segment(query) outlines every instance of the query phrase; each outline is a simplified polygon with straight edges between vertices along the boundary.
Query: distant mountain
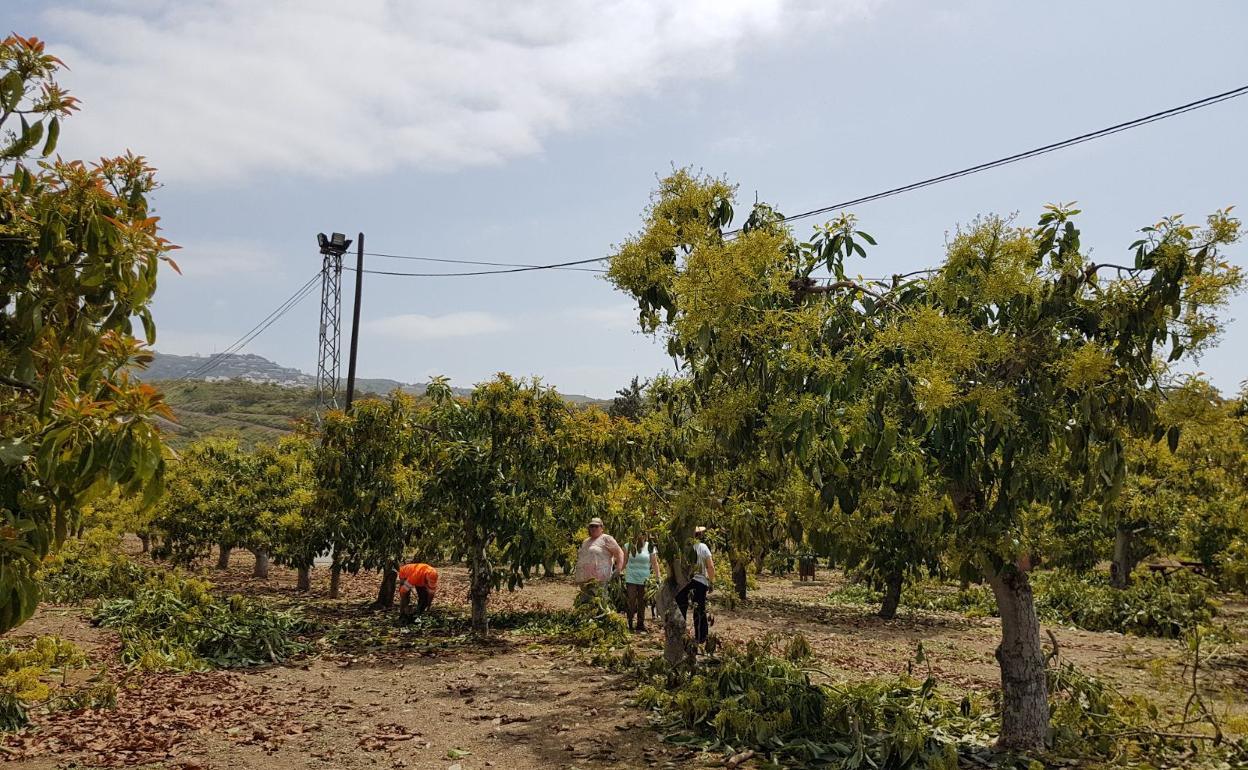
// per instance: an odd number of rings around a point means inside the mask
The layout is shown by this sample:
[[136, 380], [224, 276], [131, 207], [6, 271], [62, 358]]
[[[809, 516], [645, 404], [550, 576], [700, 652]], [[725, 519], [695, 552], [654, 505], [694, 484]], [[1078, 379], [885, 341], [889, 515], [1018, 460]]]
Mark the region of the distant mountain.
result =
[[[194, 374], [213, 358], [209, 356], [186, 356], [154, 352], [154, 360], [147, 368], [138, 372], [137, 377], [150, 382], [179, 380], [185, 377], [189, 380], [213, 382], [226, 382], [237, 380], [253, 383], [270, 384], [294, 388], [315, 386], [315, 377], [297, 369], [281, 366], [261, 356], [253, 354], [229, 354], [216, 363], [211, 370], [199, 375]], [[362, 393], [389, 393], [398, 388], [415, 395], [423, 395], [427, 384], [411, 384], [383, 378], [356, 378], [356, 390]], [[603, 400], [576, 394], [561, 394], [568, 402], [576, 404], [607, 403]], [[452, 387], [457, 395], [471, 394], [471, 388]], [[345, 379], [339, 384], [345, 389]]]

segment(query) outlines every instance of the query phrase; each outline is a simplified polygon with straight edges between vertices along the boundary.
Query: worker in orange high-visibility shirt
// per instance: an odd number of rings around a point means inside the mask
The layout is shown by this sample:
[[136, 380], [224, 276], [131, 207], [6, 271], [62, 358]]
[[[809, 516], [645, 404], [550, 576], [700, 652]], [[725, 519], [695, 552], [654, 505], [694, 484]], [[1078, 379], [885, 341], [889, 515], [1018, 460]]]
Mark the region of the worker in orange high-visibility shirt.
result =
[[[438, 573], [435, 568], [425, 563], [409, 563], [402, 566], [398, 573], [398, 583], [400, 595], [400, 616], [420, 615], [429, 608], [437, 591], [438, 581]], [[411, 593], [414, 589], [418, 596], [415, 608], [410, 607]]]

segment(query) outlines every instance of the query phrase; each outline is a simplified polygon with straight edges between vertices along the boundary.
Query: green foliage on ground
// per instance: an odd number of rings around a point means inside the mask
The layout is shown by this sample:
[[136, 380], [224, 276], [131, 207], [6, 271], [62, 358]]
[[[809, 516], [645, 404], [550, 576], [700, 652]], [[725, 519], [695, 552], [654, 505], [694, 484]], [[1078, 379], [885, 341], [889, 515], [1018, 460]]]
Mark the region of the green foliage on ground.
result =
[[[1178, 638], [1189, 629], [1210, 623], [1218, 614], [1218, 604], [1213, 598], [1218, 584], [1207, 578], [1183, 570], [1164, 578], [1141, 570], [1126, 589], [1113, 588], [1105, 576], [1097, 574], [1078, 574], [1065, 570], [1048, 570], [1034, 573], [1032, 583], [1037, 613], [1042, 621], [1073, 626], [1090, 631], [1111, 631], [1139, 636]], [[992, 590], [979, 583], [959, 590], [934, 582], [924, 581], [907, 586], [902, 593], [902, 605], [915, 609], [958, 613], [968, 617], [993, 617], [998, 613]], [[830, 602], [846, 604], [876, 604], [883, 598], [879, 592], [861, 583], [850, 583], [829, 594]]]
[[94, 679], [81, 686], [67, 686], [65, 675], [68, 671], [85, 667], [87, 663], [85, 652], [71, 642], [52, 636], [42, 636], [29, 641], [0, 640], [0, 731], [16, 730], [27, 723], [31, 708], [60, 709], [96, 708], [111, 706], [115, 701], [116, 689], [112, 681]]
[[1217, 585], [1209, 579], [1184, 571], [1164, 577], [1139, 572], [1126, 589], [1115, 589], [1101, 576], [1081, 576], [1057, 570], [1037, 573], [1034, 582], [1037, 610], [1042, 619], [1075, 626], [1090, 631], [1114, 631], [1141, 636], [1178, 638], [1187, 630], [1210, 622], [1217, 615], [1217, 605], [1212, 598]]
[[[997, 614], [996, 602], [989, 587], [981, 584], [973, 584], [963, 589], [954, 589], [947, 585], [932, 581], [921, 581], [904, 586], [901, 597], [901, 606], [915, 609], [956, 613], [971, 617], [991, 617]], [[860, 582], [851, 582], [835, 590], [827, 596], [832, 603], [873, 605], [880, 604], [884, 595], [878, 590]]]
[[987, 742], [984, 708], [975, 700], [952, 701], [936, 692], [934, 679], [921, 682], [907, 678], [825, 686], [812, 680], [812, 671], [790, 660], [772, 655], [770, 639], [749, 643], [743, 649], [727, 648], [719, 657], [706, 659], [704, 667], [674, 688], [667, 688], [659, 676], [638, 690], [637, 702], [662, 714], [670, 725], [693, 731], [713, 747], [731, 752], [749, 749], [765, 752], [785, 764], [805, 766], [825, 765], [837, 767], [922, 768], [953, 770], [958, 766], [958, 741]]
[[301, 638], [312, 628], [299, 613], [273, 609], [257, 600], [240, 596], [221, 597], [212, 593], [210, 582], [184, 576], [178, 570], [160, 570], [143, 565], [121, 553], [119, 537], [102, 530], [89, 532], [85, 538], [72, 541], [58, 554], [46, 560], [38, 577], [46, 597], [61, 603], [100, 600], [92, 612], [92, 621], [117, 631], [122, 638], [122, 660], [146, 670], [199, 670], [245, 666], [280, 661], [303, 652], [307, 646]]
[[[471, 618], [460, 611], [443, 607], [435, 608], [404, 623], [391, 611], [371, 612], [337, 623], [322, 638], [332, 649], [356, 653], [404, 650], [428, 650], [464, 644], [475, 638], [471, 634]], [[624, 620], [598, 599], [569, 610], [546, 610], [502, 611], [491, 614], [491, 632], [531, 638], [543, 642], [606, 650], [625, 646], [629, 636]]]
[[122, 660], [143, 669], [199, 670], [248, 666], [285, 660], [304, 651], [307, 646], [300, 638], [311, 627], [297, 612], [272, 609], [257, 600], [237, 595], [224, 598], [212, 594], [208, 582], [167, 573], [145, 581], [128, 597], [101, 601], [92, 614], [93, 621], [118, 632], [122, 640]]
[[1127, 695], [1066, 663], [1047, 669], [1052, 732], [1051, 745], [1046, 752], [1023, 754], [993, 751], [991, 737], [1000, 729], [995, 703], [970, 695], [959, 698], [945, 695], [931, 676], [921, 680], [910, 677], [876, 679], [857, 683], [823, 684], [813, 678], [823, 672], [807, 667], [802, 644], [790, 642], [779, 657], [776, 639], [768, 638], [740, 646], [728, 645], [690, 676], [655, 670], [654, 661], [635, 663], [634, 670], [644, 680], [636, 695], [638, 704], [654, 710], [662, 723], [676, 730], [668, 739], [730, 753], [750, 750], [765, 754], [780, 766], [896, 770], [953, 770], [964, 765], [1023, 770], [1048, 767], [1226, 768], [1248, 761], [1248, 742], [1222, 739], [1213, 723], [1199, 718], [1189, 721], [1181, 734], [1167, 729], [1169, 717], [1142, 695]]

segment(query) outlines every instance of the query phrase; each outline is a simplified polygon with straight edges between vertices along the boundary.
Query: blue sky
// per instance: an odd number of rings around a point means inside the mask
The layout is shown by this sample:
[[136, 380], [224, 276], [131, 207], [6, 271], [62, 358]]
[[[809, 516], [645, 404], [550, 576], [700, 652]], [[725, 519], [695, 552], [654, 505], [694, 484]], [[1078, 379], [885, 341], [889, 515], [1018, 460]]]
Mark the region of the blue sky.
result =
[[[366, 232], [368, 251], [506, 262], [557, 262], [604, 255], [636, 228], [656, 178], [676, 165], [698, 167], [740, 183], [741, 212], [756, 194], [787, 214], [863, 195], [1081, 133], [1248, 83], [1248, 4], [1138, 2], [1058, 3], [730, 0], [508, 3], [293, 0], [6, 0], [5, 27], [44, 38], [71, 68], [62, 80], [85, 104], [63, 131], [62, 153], [91, 157], [133, 148], [162, 169], [156, 206], [186, 275], [164, 274], [156, 302], [159, 351], [208, 354], [230, 343], [288, 296], [318, 268], [317, 231]], [[1079, 201], [1084, 240], [1103, 261], [1122, 257], [1136, 229], [1176, 212], [1195, 220], [1227, 204], [1248, 208], [1248, 97], [1019, 164], [863, 206], [854, 212], [880, 243], [863, 272], [882, 275], [937, 263], [947, 232], [983, 213], [1013, 214], [1030, 224], [1048, 201]], [[465, 386], [501, 371], [540, 376], [562, 390], [606, 397], [630, 379], [671, 367], [657, 343], [637, 333], [629, 301], [591, 273], [549, 272], [470, 278], [366, 277], [359, 374], [415, 382], [440, 373]], [[312, 372], [316, 356], [317, 306], [313, 295], [246, 349]], [[1198, 364], [1225, 391], [1248, 379], [1248, 298], [1239, 297], [1223, 343]], [[370, 268], [430, 272], [446, 268], [428, 263], [370, 259]], [[1248, 242], [1227, 256], [1248, 265]]]

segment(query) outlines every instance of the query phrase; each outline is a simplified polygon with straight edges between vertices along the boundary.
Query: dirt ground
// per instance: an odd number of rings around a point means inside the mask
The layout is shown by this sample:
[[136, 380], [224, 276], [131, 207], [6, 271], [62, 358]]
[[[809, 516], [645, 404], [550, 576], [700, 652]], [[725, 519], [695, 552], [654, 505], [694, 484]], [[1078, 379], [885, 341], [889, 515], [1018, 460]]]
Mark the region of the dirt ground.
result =
[[[4, 740], [2, 758], [14, 768], [42, 769], [134, 765], [202, 770], [292, 770], [296, 768], [399, 768], [547, 770], [722, 766], [723, 757], [700, 755], [664, 741], [643, 712], [629, 703], [631, 683], [588, 664], [569, 648], [506, 632], [490, 645], [453, 644], [425, 649], [320, 645], [316, 653], [290, 664], [239, 671], [190, 674], [138, 674], [120, 665], [116, 637], [87, 623], [80, 607], [45, 607], [14, 636], [57, 634], [84, 646], [96, 667], [120, 683], [116, 709], [34, 716], [31, 727]], [[894, 621], [879, 620], [871, 607], [836, 605], [827, 600], [839, 577], [824, 571], [816, 584], [764, 576], [749, 601], [730, 610], [717, 597], [713, 633], [738, 642], [770, 633], [783, 640], [799, 632], [808, 637], [822, 671], [833, 680], [931, 671], [947, 690], [993, 690], [999, 681], [993, 653], [999, 631], [996, 620], [903, 609]], [[1047, 627], [1058, 641], [1060, 656], [1126, 690], [1142, 692], [1169, 704], [1184, 700], [1179, 642]], [[376, 594], [376, 575], [345, 576], [343, 599], [326, 600], [328, 576], [317, 569], [310, 594], [296, 594], [292, 572], [275, 567], [268, 581], [252, 580], [246, 560], [238, 557], [228, 572], [211, 574], [220, 588], [301, 604], [319, 618], [367, 617], [363, 605]], [[491, 600], [491, 611], [569, 607], [575, 590], [564, 578], [545, 578]], [[1248, 679], [1239, 665], [1211, 671], [1206, 686], [1230, 720], [1245, 720]], [[468, 586], [463, 568], [445, 568], [435, 612], [462, 611]], [[1223, 613], [1232, 622], [1244, 626], [1245, 607], [1228, 604]], [[660, 639], [653, 627], [638, 646], [657, 651]], [[921, 642], [927, 662], [912, 663]]]

